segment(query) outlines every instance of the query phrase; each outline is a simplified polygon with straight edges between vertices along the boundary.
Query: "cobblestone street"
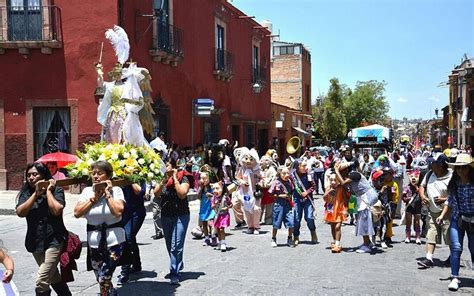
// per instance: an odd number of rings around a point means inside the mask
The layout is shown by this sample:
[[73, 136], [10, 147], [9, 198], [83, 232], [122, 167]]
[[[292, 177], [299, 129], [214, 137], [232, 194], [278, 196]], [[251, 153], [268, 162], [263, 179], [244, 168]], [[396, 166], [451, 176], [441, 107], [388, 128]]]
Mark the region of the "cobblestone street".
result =
[[[354, 227], [347, 225], [343, 227], [342, 244], [345, 250], [340, 254], [331, 254], [329, 249], [330, 237], [330, 227], [322, 223], [322, 198], [317, 199], [318, 208], [317, 229], [320, 243], [315, 246], [304, 242], [309, 239], [309, 231], [303, 226], [301, 237], [301, 244], [293, 249], [283, 245], [286, 240], [286, 231], [280, 231], [277, 239], [280, 246], [276, 248], [270, 247], [271, 226], [263, 226], [261, 235], [247, 235], [241, 230], [236, 231], [228, 230], [227, 242], [230, 248], [226, 254], [209, 247], [203, 247], [200, 240], [193, 240], [188, 230], [187, 240], [185, 246], [185, 267], [181, 286], [171, 286], [164, 277], [167, 273], [169, 261], [163, 239], [156, 241], [149, 237], [154, 234], [153, 222], [149, 213], [138, 236], [143, 264], [143, 272], [133, 275], [130, 282], [119, 289], [120, 295], [220, 295], [359, 295], [363, 294], [378, 295], [437, 295], [448, 294], [447, 286], [450, 269], [441, 267], [440, 260], [435, 261], [438, 266], [428, 270], [417, 270], [416, 259], [425, 255], [425, 246], [409, 245], [402, 242], [404, 227], [395, 227], [394, 247], [386, 250], [378, 250], [370, 254], [358, 254], [353, 251], [362, 241], [353, 234]], [[34, 295], [33, 287], [37, 267], [32, 256], [26, 251], [23, 245], [26, 228], [26, 220], [10, 215], [1, 215], [0, 220], [1, 226], [0, 237], [15, 259], [16, 269], [14, 281], [22, 295]], [[74, 273], [76, 281], [70, 284], [73, 295], [96, 295], [98, 289], [93, 273], [85, 271], [85, 247], [78, 263], [79, 271]], [[72, 231], [79, 234], [81, 239], [85, 239], [85, 219], [74, 219], [72, 212], [77, 196], [68, 194], [68, 204], [64, 215], [66, 226]], [[465, 249], [462, 262], [465, 267], [461, 269], [462, 286], [458, 292], [472, 295], [473, 289], [469, 252]], [[443, 246], [435, 251], [435, 258], [443, 260], [448, 257], [449, 249]], [[196, 226], [198, 205], [193, 204], [190, 228]], [[0, 204], [3, 208], [7, 203], [5, 198]], [[14, 199], [10, 197], [10, 202], [14, 204]]]

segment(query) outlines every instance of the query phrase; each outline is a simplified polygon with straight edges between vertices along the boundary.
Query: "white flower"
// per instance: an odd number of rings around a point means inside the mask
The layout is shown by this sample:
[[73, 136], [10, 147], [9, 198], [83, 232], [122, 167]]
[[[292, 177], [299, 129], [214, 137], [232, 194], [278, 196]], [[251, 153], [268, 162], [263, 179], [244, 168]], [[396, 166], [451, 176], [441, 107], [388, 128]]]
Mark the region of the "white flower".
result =
[[78, 170], [77, 169], [73, 169], [71, 172], [71, 174], [75, 175], [78, 174]]
[[89, 174], [89, 170], [85, 168], [84, 169], [83, 168], [81, 172], [82, 174], [83, 175], [88, 175]]
[[154, 176], [155, 175], [151, 172], [150, 172], [146, 175], [150, 178], [153, 178]]
[[151, 163], [149, 166], [150, 169], [153, 170], [155, 169], [155, 167], [154, 163]]
[[130, 154], [137, 154], [137, 150], [135, 148], [131, 148], [133, 149], [130, 149]]
[[94, 162], [94, 160], [90, 158], [88, 160], [87, 158], [87, 163], [89, 166], [93, 164]]
[[125, 165], [125, 160], [120, 160], [119, 163], [121, 167], [124, 167]]
[[145, 161], [143, 158], [140, 158], [138, 161], [139, 164], [142, 165], [146, 162]]
[[123, 154], [124, 159], [125, 158], [126, 159], [130, 157], [130, 153], [126, 152]]
[[105, 161], [106, 159], [105, 155], [103, 154], [101, 154], [98, 159], [100, 161]]
[[118, 154], [114, 153], [113, 153], [111, 157], [112, 160], [117, 160], [119, 156]]
[[154, 169], [155, 174], [159, 174], [160, 172], [160, 170], [158, 169]]

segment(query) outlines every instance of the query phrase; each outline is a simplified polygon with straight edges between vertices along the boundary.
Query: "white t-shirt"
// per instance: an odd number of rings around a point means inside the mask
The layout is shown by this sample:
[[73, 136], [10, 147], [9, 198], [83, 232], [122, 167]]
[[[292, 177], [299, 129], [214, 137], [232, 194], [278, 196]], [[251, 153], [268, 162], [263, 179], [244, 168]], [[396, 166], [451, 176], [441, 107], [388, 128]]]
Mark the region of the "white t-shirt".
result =
[[427, 185], [427, 180], [426, 180], [428, 173], [424, 178], [420, 186], [426, 187], [425, 195], [430, 199], [429, 210], [434, 213], [438, 213], [442, 211], [443, 204], [437, 205], [434, 201], [436, 197], [448, 196], [447, 187], [452, 176], [452, 172], [448, 170], [448, 173], [444, 176], [438, 177], [432, 172]]
[[[103, 197], [95, 204], [91, 208], [84, 216], [87, 219], [87, 223], [91, 225], [100, 225], [104, 223], [111, 225], [120, 222], [122, 218], [121, 216], [117, 217], [112, 214], [105, 198]], [[125, 230], [121, 227], [115, 227], [106, 230], [107, 236], [107, 246], [110, 247], [121, 243], [125, 241]], [[89, 231], [87, 234], [88, 243], [91, 248], [98, 248], [101, 237], [100, 231]], [[114, 186], [112, 190], [112, 198], [115, 200], [122, 200], [125, 202], [123, 191], [120, 187]], [[92, 187], [86, 187], [82, 192], [80, 199], [81, 202], [84, 202], [94, 195]]]

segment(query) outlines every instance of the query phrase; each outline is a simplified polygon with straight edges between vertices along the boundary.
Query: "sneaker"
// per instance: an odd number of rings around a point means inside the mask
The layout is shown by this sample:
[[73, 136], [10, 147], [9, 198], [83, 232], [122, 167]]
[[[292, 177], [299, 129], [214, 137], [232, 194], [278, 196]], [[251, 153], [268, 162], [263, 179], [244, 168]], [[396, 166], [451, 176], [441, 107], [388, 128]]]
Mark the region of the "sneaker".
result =
[[421, 269], [425, 269], [433, 267], [433, 261], [426, 258], [423, 259], [419, 261], [417, 261], [418, 266], [420, 266], [417, 268]]
[[368, 253], [372, 250], [368, 247], [369, 246], [363, 245], [358, 249], [357, 248], [356, 253]]
[[126, 284], [129, 280], [129, 276], [125, 274], [119, 274], [118, 276], [117, 285], [121, 286], [122, 285]]
[[221, 248], [221, 243], [219, 243], [221, 242], [217, 243], [215, 248], [216, 250], [220, 250]]
[[255, 229], [253, 232], [254, 235], [259, 235], [260, 233], [258, 229]]
[[218, 243], [217, 238], [218, 237], [212, 237], [211, 240], [211, 246], [217, 246]]
[[406, 238], [404, 242], [407, 244], [409, 244], [411, 242], [410, 238]]
[[287, 244], [288, 246], [293, 248], [294, 247], [296, 246], [294, 242], [291, 238], [288, 238], [287, 240]]
[[454, 277], [453, 277], [449, 285], [448, 284], [448, 289], [451, 291], [457, 291], [459, 289], [459, 285], [461, 282], [458, 278]]
[[387, 249], [388, 247], [387, 243], [384, 241], [382, 241], [381, 244], [382, 249]]
[[244, 221], [237, 223], [235, 227], [234, 226], [234, 230], [237, 230], [242, 228], [246, 226], [247, 225], [245, 221]]
[[250, 228], [248, 228], [246, 233], [249, 234], [254, 234], [254, 229]]
[[277, 244], [276, 239], [272, 239], [271, 244], [271, 245], [273, 248], [277, 247]]
[[299, 237], [295, 237], [293, 242], [294, 246], [298, 246], [299, 244]]
[[156, 240], [163, 238], [165, 236], [161, 233], [158, 233], [150, 237], [153, 239]]
[[208, 246], [212, 243], [211, 242], [210, 238], [207, 238], [202, 241], [202, 246]]
[[421, 239], [420, 238], [416, 238], [416, 241], [415, 241], [417, 245], [421, 245]]
[[220, 247], [221, 252], [226, 252], [227, 250], [226, 244], [224, 243], [222, 243]]
[[172, 277], [170, 280], [170, 285], [179, 285], [179, 278], [177, 277]]

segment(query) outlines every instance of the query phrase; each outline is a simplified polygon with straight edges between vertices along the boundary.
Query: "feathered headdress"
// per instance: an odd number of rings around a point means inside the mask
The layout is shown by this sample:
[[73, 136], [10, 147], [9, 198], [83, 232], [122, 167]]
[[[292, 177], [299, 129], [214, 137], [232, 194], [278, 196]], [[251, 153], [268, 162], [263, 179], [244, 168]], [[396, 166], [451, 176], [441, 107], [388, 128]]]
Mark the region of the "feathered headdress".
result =
[[127, 34], [124, 29], [119, 26], [115, 25], [113, 29], [109, 29], [105, 32], [105, 36], [111, 43], [113, 47], [119, 63], [124, 64], [128, 60], [129, 56], [130, 47], [129, 40]]

